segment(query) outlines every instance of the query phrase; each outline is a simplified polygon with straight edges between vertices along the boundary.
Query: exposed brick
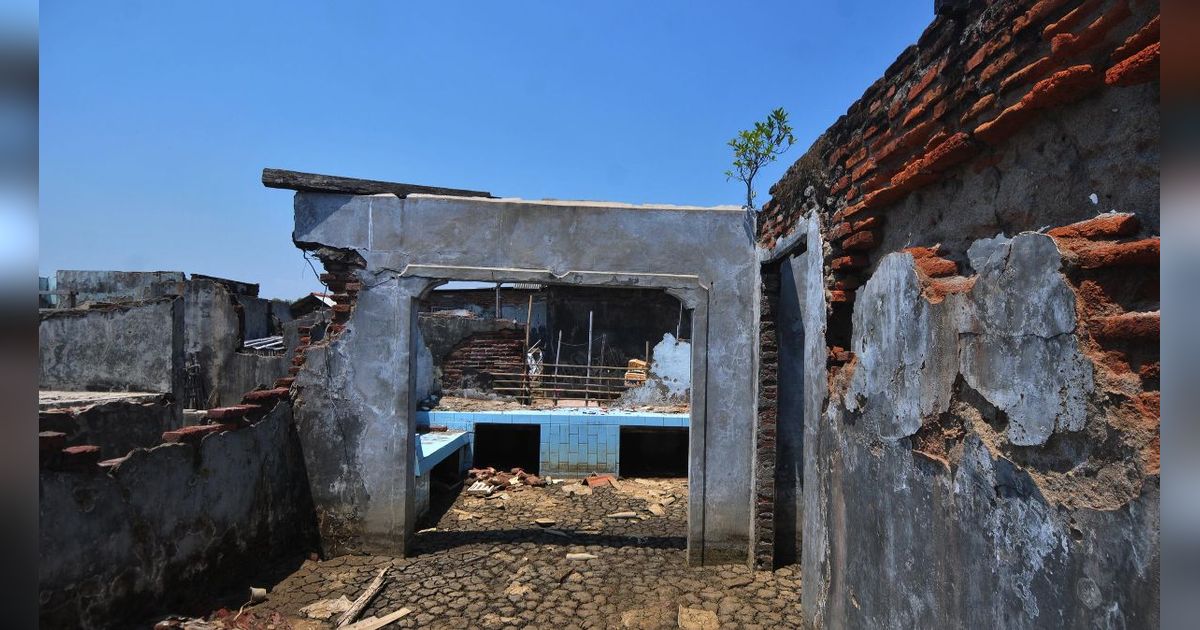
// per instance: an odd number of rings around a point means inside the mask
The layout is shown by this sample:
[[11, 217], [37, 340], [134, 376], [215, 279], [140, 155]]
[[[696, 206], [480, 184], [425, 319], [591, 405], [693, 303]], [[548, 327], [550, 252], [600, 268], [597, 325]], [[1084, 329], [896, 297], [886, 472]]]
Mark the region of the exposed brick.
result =
[[1063, 33], [1054, 36], [1052, 40], [1052, 53], [1058, 56], [1065, 57], [1077, 54], [1102, 42], [1109, 31], [1122, 21], [1128, 18], [1131, 14], [1126, 0], [1118, 0], [1112, 7], [1078, 34]]
[[930, 119], [919, 124], [881, 148], [876, 158], [879, 163], [888, 159], [898, 151], [906, 151], [922, 145], [931, 135], [941, 127], [938, 121]]
[[851, 251], [863, 251], [872, 249], [876, 247], [878, 242], [876, 233], [868, 230], [854, 233], [842, 241], [841, 245], [844, 250]]
[[854, 301], [854, 291], [832, 290], [829, 293], [829, 298], [831, 302], [838, 303], [846, 303]]
[[917, 104], [910, 108], [903, 118], [901, 123], [902, 127], [907, 127], [914, 121], [925, 115], [929, 110], [931, 105], [936, 101], [942, 97], [945, 92], [946, 88], [945, 84], [937, 84], [926, 91]]
[[958, 273], [957, 264], [953, 261], [938, 257], [925, 257], [915, 260], [916, 268], [925, 275], [931, 278], [938, 278], [942, 277], [953, 276]]
[[938, 75], [946, 66], [946, 58], [943, 57], [939, 62], [925, 71], [921, 77], [909, 90], [905, 98], [909, 103], [931, 84], [936, 79]]
[[209, 424], [184, 427], [179, 429], [166, 432], [162, 434], [163, 441], [169, 443], [197, 443], [205, 436], [224, 431], [234, 430], [238, 427], [232, 424]]
[[1010, 43], [1012, 36], [1008, 33], [1002, 33], [998, 36], [977, 49], [973, 55], [966, 61], [963, 68], [965, 72], [969, 72], [973, 70], [993, 54]]
[[1099, 317], [1087, 321], [1087, 327], [1090, 333], [1097, 339], [1157, 339], [1160, 333], [1160, 314], [1157, 310], [1153, 312], [1129, 312], [1118, 315]]
[[1058, 61], [1052, 56], [1047, 56], [1038, 59], [1013, 73], [1000, 82], [999, 89], [1003, 93], [1011, 88], [1026, 84], [1036, 79], [1043, 77], [1058, 66]]
[[851, 182], [850, 176], [846, 175], [839, 179], [831, 186], [829, 191], [831, 195], [836, 195], [849, 186]]
[[902, 251], [913, 256], [914, 259], [918, 260], [931, 257], [939, 256], [941, 251], [941, 246], [940, 245], [927, 246], [921, 246], [905, 248]]
[[272, 401], [287, 398], [291, 391], [286, 387], [281, 387], [272, 389], [258, 390], [246, 393], [243, 397], [242, 401], [246, 403], [252, 403]]
[[847, 158], [847, 159], [844, 165], [847, 169], [851, 168], [858, 163], [867, 157], [868, 152], [866, 147], [864, 146]]
[[973, 136], [992, 145], [997, 145], [1004, 141], [1025, 125], [1032, 116], [1033, 112], [1022, 103], [1018, 102], [1005, 109], [993, 119], [985, 122], [976, 127], [973, 132]]
[[995, 104], [997, 98], [994, 93], [990, 93], [977, 100], [960, 119], [960, 124], [964, 125]]
[[262, 408], [257, 405], [245, 404], [214, 408], [207, 410], [209, 419], [214, 420], [237, 419], [243, 418], [252, 412]]
[[1112, 238], [1130, 236], [1137, 233], [1140, 227], [1137, 216], [1130, 213], [1115, 213], [1101, 215], [1094, 218], [1051, 229], [1047, 232], [1050, 236], [1060, 238]]
[[1159, 79], [1160, 51], [1161, 44], [1155, 43], [1137, 53], [1120, 62], [1107, 70], [1104, 80], [1106, 84], [1113, 86], [1127, 86]]
[[831, 268], [835, 271], [863, 268], [869, 265], [869, 260], [866, 256], [859, 254], [853, 254], [836, 258], [831, 261]]
[[1119, 62], [1155, 43], [1160, 42], [1160, 18], [1156, 15], [1151, 21], [1129, 37], [1110, 54], [1110, 62]]
[[1013, 49], [1009, 49], [991, 62], [980, 72], [979, 81], [981, 85], [989, 83], [1012, 64], [1020, 55], [1020, 51]]
[[1066, 3], [1069, 0], [1041, 0], [1035, 4], [1021, 16], [1015, 20], [1012, 29], [1014, 35], [1022, 31], [1031, 26], [1038, 24], [1050, 14]]
[[42, 431], [38, 433], [39, 443], [39, 454], [42, 461], [45, 462], [55, 459], [64, 447], [66, 447], [67, 437], [65, 433], [54, 431]]
[[966, 160], [975, 153], [976, 147], [967, 134], [962, 131], [950, 137], [930, 151], [922, 159], [922, 168], [935, 173], [940, 173]]
[[1062, 18], [1044, 28], [1042, 32], [1043, 39], [1050, 41], [1056, 36], [1060, 34], [1066, 33], [1075, 27], [1080, 24], [1100, 6], [1102, 0], [1084, 0], [1079, 6], [1065, 14]]
[[276, 380], [274, 384], [276, 388], [290, 388], [295, 381], [295, 377], [283, 377]]
[[1091, 241], [1080, 239], [1062, 239], [1058, 241], [1059, 248], [1071, 252], [1077, 264], [1084, 269], [1092, 269], [1115, 266], [1157, 266], [1159, 262], [1160, 239], [1156, 237], [1123, 243], [1115, 243], [1104, 241]]
[[100, 471], [98, 465], [101, 455], [100, 447], [93, 445], [70, 446], [62, 449], [60, 458], [56, 463], [56, 468], [64, 471], [79, 472]]
[[853, 231], [853, 225], [849, 222], [842, 222], [835, 225], [829, 232], [827, 236], [830, 240], [838, 240], [848, 235]]

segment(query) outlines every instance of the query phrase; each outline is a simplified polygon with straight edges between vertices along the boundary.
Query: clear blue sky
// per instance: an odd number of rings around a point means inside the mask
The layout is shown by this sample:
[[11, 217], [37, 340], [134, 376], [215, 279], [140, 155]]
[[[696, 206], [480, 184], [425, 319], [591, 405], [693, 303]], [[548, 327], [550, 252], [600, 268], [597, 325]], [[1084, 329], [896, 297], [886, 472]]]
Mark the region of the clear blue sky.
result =
[[259, 179], [263, 166], [487, 191], [504, 196], [714, 205], [742, 202], [741, 184], [722, 177], [731, 156], [725, 141], [776, 106], [789, 110], [798, 145], [758, 178], [759, 204], [767, 199], [767, 189], [932, 20], [932, 1], [826, 0], [763, 2], [359, 2], [79, 1], [45, 0], [41, 6], [40, 272], [62, 269], [183, 270], [258, 282], [267, 297], [295, 297], [319, 287], [291, 240], [291, 193], [262, 188]]

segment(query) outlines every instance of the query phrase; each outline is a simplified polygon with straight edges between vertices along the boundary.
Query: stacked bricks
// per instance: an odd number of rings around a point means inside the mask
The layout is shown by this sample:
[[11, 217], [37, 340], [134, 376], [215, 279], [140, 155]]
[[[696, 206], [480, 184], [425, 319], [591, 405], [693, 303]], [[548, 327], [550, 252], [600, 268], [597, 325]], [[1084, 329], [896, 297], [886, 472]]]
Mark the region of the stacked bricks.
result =
[[524, 369], [524, 339], [517, 330], [506, 330], [475, 334], [460, 342], [447, 356], [442, 365], [442, 383], [444, 388], [449, 389], [461, 388], [464, 370], [474, 370], [490, 374], [502, 373], [513, 374], [521, 373]]
[[759, 361], [757, 414], [757, 428], [755, 436], [754, 515], [753, 554], [755, 565], [761, 569], [771, 569], [774, 561], [774, 532], [776, 445], [778, 406], [778, 339], [776, 323], [780, 280], [779, 269], [777, 265], [770, 269], [764, 268], [762, 272], [762, 291], [760, 296]]
[[[1114, 89], [1158, 80], [1160, 18], [1154, 0], [1017, 0], [1009, 3], [966, 0], [939, 15], [914, 45], [905, 50], [859, 100], [798, 159], [772, 190], [759, 216], [759, 245], [769, 250], [789, 240], [801, 216], [817, 207], [829, 246], [825, 254], [827, 293], [830, 309], [826, 339], [831, 377], [854, 358], [848, 348], [855, 292], [878, 257], [888, 213], [913, 193], [965, 168], [983, 171], [999, 161], [999, 150], [1010, 137], [1051, 110], [1089, 96], [1097, 90]], [[949, 293], [968, 290], [974, 279], [959, 276], [954, 262], [936, 255], [918, 259], [927, 297], [938, 301]], [[1156, 259], [1157, 252], [1144, 242], [1094, 249], [1081, 254], [1085, 264], [1099, 266], [1126, 259]], [[1115, 329], [1133, 324], [1113, 322]]]
[[1113, 213], [1050, 230], [1048, 234], [1055, 240], [1069, 269], [1068, 278], [1077, 291], [1078, 316], [1087, 338], [1084, 348], [1097, 367], [1096, 377], [1120, 404], [1117, 426], [1127, 433], [1138, 433], [1149, 436], [1140, 452], [1144, 472], [1157, 475], [1160, 464], [1159, 424], [1160, 382], [1160, 352], [1159, 237], [1141, 237], [1139, 223], [1135, 215]]
[[938, 182], [957, 169], [969, 166], [978, 170], [994, 165], [1004, 141], [1049, 110], [1079, 100], [1094, 92], [1158, 80], [1159, 52], [1158, 4], [1150, 0], [1021, 0], [1010, 2], [966, 1], [954, 12], [938, 16], [915, 44], [904, 51], [878, 81], [791, 167], [785, 177], [771, 189], [772, 199], [764, 206], [760, 220], [759, 244], [769, 249], [794, 230], [807, 192], [816, 189], [827, 211], [831, 304], [852, 303], [860, 272], [871, 266], [887, 211], [915, 191]]

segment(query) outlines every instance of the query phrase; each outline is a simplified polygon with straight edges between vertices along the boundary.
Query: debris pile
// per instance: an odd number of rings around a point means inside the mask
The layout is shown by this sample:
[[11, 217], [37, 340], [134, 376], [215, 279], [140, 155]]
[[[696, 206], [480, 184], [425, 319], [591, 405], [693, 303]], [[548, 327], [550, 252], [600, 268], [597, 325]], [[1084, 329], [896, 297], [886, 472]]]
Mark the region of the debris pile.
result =
[[513, 468], [508, 472], [498, 471], [493, 467], [479, 469], [473, 468], [468, 471], [469, 478], [476, 481], [468, 488], [468, 493], [479, 494], [488, 494], [497, 489], [517, 489], [523, 486], [542, 487], [547, 486], [547, 480], [533, 474], [528, 473], [519, 467]]

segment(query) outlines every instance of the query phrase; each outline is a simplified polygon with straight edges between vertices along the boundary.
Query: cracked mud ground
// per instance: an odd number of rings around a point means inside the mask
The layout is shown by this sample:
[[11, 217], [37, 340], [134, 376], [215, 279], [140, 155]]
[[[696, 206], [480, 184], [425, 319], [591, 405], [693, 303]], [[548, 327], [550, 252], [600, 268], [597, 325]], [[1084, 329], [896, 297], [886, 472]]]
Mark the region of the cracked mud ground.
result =
[[[689, 628], [761, 628], [796, 627], [800, 623], [798, 567], [756, 572], [744, 566], [689, 568], [686, 563], [686, 479], [654, 480], [623, 479], [619, 489], [603, 485], [584, 496], [567, 495], [561, 485], [508, 491], [504, 497], [485, 499], [461, 493], [434, 499], [431, 514], [437, 523], [424, 522], [414, 540], [412, 557], [344, 556], [323, 561], [308, 561], [272, 589], [268, 601], [253, 608], [256, 618], [276, 612], [295, 628], [330, 628], [332, 623], [307, 618], [299, 609], [320, 600], [357, 597], [385, 563], [392, 565], [387, 582], [362, 615], [382, 616], [403, 606], [413, 612], [390, 627], [429, 628], [679, 628], [681, 606]], [[636, 512], [637, 518], [619, 519], [605, 516], [624, 511]], [[595, 559], [567, 560], [567, 553], [593, 554]], [[553, 527], [540, 527], [534, 519], [554, 519]], [[662, 505], [662, 517], [650, 512], [650, 504]]]

